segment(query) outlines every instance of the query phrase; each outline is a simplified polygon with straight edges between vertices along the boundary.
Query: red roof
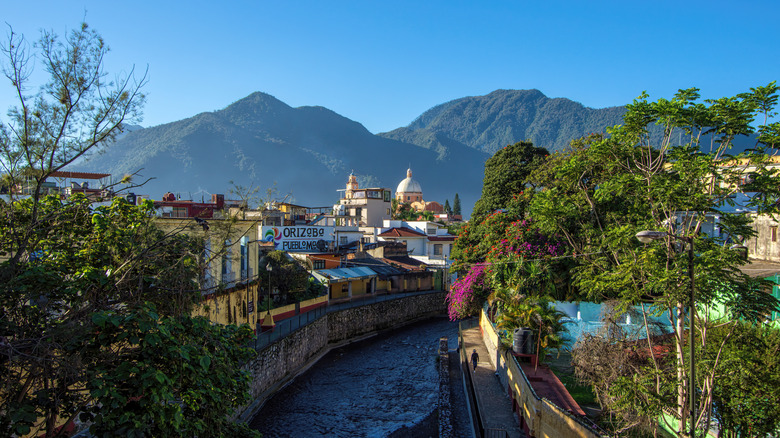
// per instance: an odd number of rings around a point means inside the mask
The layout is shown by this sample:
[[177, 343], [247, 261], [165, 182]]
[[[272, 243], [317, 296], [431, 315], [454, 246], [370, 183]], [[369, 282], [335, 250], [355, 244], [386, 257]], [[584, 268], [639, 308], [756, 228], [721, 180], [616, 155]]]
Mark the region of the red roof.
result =
[[555, 374], [545, 365], [534, 366], [526, 363], [521, 363], [521, 368], [527, 377], [528, 381], [538, 396], [546, 398], [561, 408], [578, 415], [585, 416], [584, 412]]
[[444, 236], [429, 236], [428, 239], [430, 241], [454, 241], [457, 237], [453, 235], [446, 235]]
[[390, 256], [378, 259], [392, 266], [400, 267], [404, 269], [411, 270], [424, 270], [428, 267], [426, 264], [416, 259], [406, 256]]
[[80, 172], [60, 171], [56, 171], [51, 174], [52, 177], [65, 178], [88, 179], [100, 179], [105, 178], [110, 176], [110, 174], [96, 173]]
[[378, 235], [380, 237], [388, 238], [403, 237], [425, 237], [426, 235], [420, 232], [414, 230], [407, 227], [402, 227], [400, 228], [392, 228]]

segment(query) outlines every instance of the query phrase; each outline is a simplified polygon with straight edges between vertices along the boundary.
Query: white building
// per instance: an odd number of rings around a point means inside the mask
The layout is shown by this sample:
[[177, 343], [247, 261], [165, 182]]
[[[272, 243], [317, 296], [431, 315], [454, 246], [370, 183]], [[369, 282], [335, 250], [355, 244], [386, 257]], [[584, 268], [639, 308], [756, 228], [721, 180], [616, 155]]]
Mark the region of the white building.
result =
[[377, 241], [393, 241], [405, 243], [410, 256], [429, 265], [449, 265], [451, 252], [456, 236], [449, 234], [446, 228], [436, 222], [420, 221], [384, 220], [382, 228], [377, 232]]
[[357, 180], [354, 174], [350, 174], [346, 187], [343, 191], [339, 204], [334, 206], [334, 213], [339, 225], [346, 225], [366, 227], [381, 227], [383, 221], [391, 218], [391, 190], [387, 188], [359, 188]]

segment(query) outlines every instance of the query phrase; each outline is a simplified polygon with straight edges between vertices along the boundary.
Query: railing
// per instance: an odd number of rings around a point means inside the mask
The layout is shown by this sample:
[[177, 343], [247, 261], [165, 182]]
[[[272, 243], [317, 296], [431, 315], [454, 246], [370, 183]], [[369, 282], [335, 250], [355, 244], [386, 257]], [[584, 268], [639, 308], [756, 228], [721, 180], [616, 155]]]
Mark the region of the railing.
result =
[[[312, 323], [326, 314], [328, 309], [325, 305], [312, 310], [287, 318], [276, 323], [274, 329], [269, 331], [258, 333], [255, 342], [254, 347], [257, 352], [272, 343], [307, 325]], [[262, 312], [258, 314], [262, 318], [265, 312]]]
[[[368, 297], [364, 297], [354, 298], [349, 301], [342, 302], [319, 307], [309, 311], [278, 321], [273, 330], [258, 333], [255, 340], [254, 347], [256, 351], [260, 351], [272, 343], [287, 336], [293, 332], [305, 326], [314, 322], [329, 313], [362, 306], [409, 297], [442, 292], [437, 290], [408, 292], [378, 295], [374, 294]], [[266, 311], [262, 311], [257, 314], [261, 321]]]
[[458, 333], [459, 339], [459, 349], [460, 354], [461, 370], [465, 380], [466, 392], [466, 396], [468, 403], [475, 432], [478, 437], [483, 437], [485, 432], [484, 426], [481, 418], [478, 398], [475, 390], [471, 372], [465, 350], [463, 336], [463, 331], [477, 326], [479, 321], [472, 319], [459, 322], [459, 329]]

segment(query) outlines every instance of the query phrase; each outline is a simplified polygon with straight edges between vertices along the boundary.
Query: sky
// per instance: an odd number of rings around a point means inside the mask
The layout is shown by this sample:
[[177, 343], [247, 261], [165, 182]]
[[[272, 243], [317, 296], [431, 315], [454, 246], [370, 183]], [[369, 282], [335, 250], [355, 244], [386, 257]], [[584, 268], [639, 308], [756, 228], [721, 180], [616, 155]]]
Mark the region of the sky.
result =
[[[105, 67], [110, 74], [148, 71], [143, 126], [155, 126], [223, 108], [256, 91], [266, 92], [291, 106], [323, 106], [360, 123], [375, 134], [407, 125], [429, 108], [457, 98], [487, 94], [497, 89], [538, 89], [549, 97], [564, 97], [594, 108], [624, 105], [646, 90], [652, 99], [669, 98], [680, 88], [699, 87], [703, 98], [731, 96], [780, 78], [780, 1], [626, 1], [572, 0], [524, 1], [438, 1], [338, 1], [132, 1], [39, 0], [24, 2], [7, 2], [0, 9], [4, 43], [11, 28], [33, 43], [44, 28], [63, 35], [84, 21], [100, 33], [111, 48]], [[0, 81], [0, 106], [3, 112], [15, 102], [8, 80]], [[43, 69], [38, 65], [35, 79], [42, 77]]]

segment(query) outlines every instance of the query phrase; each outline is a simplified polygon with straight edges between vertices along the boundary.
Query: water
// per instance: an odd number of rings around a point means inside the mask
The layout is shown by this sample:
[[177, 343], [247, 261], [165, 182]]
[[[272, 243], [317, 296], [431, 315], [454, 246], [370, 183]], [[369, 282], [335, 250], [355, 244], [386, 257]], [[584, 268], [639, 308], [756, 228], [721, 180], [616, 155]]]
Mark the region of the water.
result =
[[457, 324], [440, 317], [399, 329], [331, 351], [307, 371], [268, 401], [250, 423], [253, 428], [262, 432], [264, 437], [319, 437], [323, 436], [346, 437], [384, 437], [404, 426], [409, 427], [418, 423], [436, 409], [438, 394], [437, 354], [439, 337], [448, 336], [450, 350], [457, 348]]

